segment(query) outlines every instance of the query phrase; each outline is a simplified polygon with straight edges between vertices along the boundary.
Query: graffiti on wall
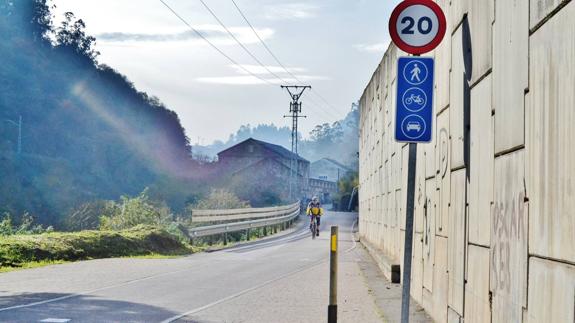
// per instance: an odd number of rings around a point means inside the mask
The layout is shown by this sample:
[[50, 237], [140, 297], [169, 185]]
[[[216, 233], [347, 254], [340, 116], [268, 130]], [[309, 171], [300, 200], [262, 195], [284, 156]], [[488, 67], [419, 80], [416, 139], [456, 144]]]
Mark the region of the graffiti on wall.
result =
[[424, 230], [423, 234], [424, 236], [423, 240], [424, 256], [430, 261], [431, 249], [431, 236], [432, 232], [431, 225], [432, 221], [431, 220], [432, 205], [431, 198], [427, 197], [424, 207]]
[[448, 170], [449, 146], [449, 139], [448, 130], [445, 128], [441, 128], [439, 135], [438, 145], [439, 145], [438, 149], [440, 158], [439, 163], [439, 174], [441, 178], [445, 178]]
[[527, 221], [525, 211], [525, 193], [522, 191], [516, 195], [509, 201], [499, 201], [494, 203], [492, 211], [492, 235], [494, 242], [491, 251], [491, 265], [492, 287], [492, 291], [503, 291], [508, 294], [513, 290], [512, 281], [516, 274], [512, 272], [512, 268], [517, 268], [516, 264], [511, 263], [513, 260], [519, 258], [514, 256], [524, 248], [526, 249], [527, 233]]

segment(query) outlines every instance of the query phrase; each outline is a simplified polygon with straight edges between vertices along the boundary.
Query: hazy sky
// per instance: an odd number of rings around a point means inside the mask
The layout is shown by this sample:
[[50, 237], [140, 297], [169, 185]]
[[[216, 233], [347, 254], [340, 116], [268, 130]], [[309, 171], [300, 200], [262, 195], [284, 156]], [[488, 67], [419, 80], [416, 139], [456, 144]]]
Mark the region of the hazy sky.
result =
[[[109, 65], [126, 75], [140, 89], [158, 97], [171, 109], [177, 112], [192, 143], [206, 144], [217, 139], [224, 140], [242, 124], [274, 123], [279, 126], [292, 124], [282, 116], [289, 112], [289, 95], [279, 87], [281, 83], [270, 71], [287, 82], [294, 82], [293, 77], [282, 69], [265, 49], [238, 12], [231, 0], [203, 0], [207, 5], [246, 48], [268, 68], [263, 68], [231, 38], [199, 0], [164, 0], [190, 24], [242, 67], [236, 66], [198, 37], [158, 0], [54, 0], [58, 16], [69, 10], [86, 22], [88, 33], [97, 37], [97, 49], [102, 53], [98, 61]], [[389, 43], [387, 24], [392, 8], [400, 0], [327, 0], [305, 1], [265, 0], [234, 0], [261, 37], [288, 70], [300, 80], [312, 86], [312, 93], [305, 94], [302, 100], [304, 113], [309, 117], [301, 121], [301, 130], [305, 135], [317, 124], [338, 120], [346, 114], [353, 102], [357, 101]], [[272, 83], [268, 84], [249, 74], [245, 69]]]

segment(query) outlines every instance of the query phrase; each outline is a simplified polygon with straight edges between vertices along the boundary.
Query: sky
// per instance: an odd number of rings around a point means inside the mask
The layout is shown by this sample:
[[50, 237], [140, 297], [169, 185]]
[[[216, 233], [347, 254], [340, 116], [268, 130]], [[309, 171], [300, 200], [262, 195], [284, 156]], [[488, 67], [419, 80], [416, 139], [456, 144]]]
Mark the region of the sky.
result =
[[[158, 97], [170, 109], [177, 113], [192, 144], [208, 144], [216, 140], [225, 140], [242, 125], [273, 124], [278, 126], [291, 125], [291, 120], [282, 117], [289, 113], [290, 98], [285, 90], [279, 88], [281, 84], [311, 85], [313, 89], [302, 96], [302, 109], [307, 118], [300, 120], [300, 130], [305, 136], [316, 124], [331, 123], [343, 118], [350, 109], [353, 102], [357, 102], [389, 44], [387, 25], [390, 13], [399, 0], [326, 0], [304, 1], [268, 0], [234, 0], [256, 31], [256, 35], [230, 0], [203, 0], [206, 6], [199, 0], [164, 0], [178, 15], [228, 57], [231, 61], [198, 36], [159, 0], [54, 0], [56, 20], [61, 19], [64, 12], [70, 11], [86, 23], [87, 33], [97, 38], [96, 48], [101, 54], [97, 61], [112, 67], [129, 78], [139, 90]], [[251, 55], [247, 53], [227, 32], [207, 9], [209, 8]], [[279, 65], [262, 44], [257, 35], [261, 38], [283, 66]]]

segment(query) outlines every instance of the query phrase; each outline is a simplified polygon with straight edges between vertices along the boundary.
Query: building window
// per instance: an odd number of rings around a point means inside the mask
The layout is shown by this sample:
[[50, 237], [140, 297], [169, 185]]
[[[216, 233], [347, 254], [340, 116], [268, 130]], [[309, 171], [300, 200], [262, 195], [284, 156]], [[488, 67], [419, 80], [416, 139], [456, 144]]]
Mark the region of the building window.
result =
[[253, 145], [249, 145], [248, 147], [248, 151], [249, 153], [253, 153], [254, 151], [254, 146]]

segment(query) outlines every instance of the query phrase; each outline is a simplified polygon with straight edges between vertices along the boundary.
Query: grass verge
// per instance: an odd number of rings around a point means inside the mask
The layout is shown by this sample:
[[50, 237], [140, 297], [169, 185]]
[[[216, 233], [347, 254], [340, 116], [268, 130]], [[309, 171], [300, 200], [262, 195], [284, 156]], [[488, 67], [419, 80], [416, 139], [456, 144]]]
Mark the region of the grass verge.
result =
[[28, 268], [57, 263], [80, 260], [103, 258], [139, 256], [160, 257], [175, 256], [189, 254], [196, 251], [191, 247], [183, 243], [175, 236], [160, 228], [148, 226], [139, 226], [131, 229], [120, 231], [85, 231], [70, 233], [57, 232], [34, 235], [19, 235], [0, 237], [0, 272], [7, 271], [11, 268]]

